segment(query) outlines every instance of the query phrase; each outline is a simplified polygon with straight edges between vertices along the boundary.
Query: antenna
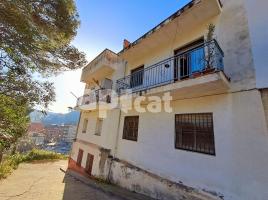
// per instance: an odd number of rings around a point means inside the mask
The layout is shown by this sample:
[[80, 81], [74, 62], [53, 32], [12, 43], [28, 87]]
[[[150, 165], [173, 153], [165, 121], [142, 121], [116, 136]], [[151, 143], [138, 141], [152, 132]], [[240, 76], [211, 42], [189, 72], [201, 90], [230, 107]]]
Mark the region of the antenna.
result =
[[79, 98], [72, 92], [70, 92], [72, 95], [73, 96], [77, 99]]

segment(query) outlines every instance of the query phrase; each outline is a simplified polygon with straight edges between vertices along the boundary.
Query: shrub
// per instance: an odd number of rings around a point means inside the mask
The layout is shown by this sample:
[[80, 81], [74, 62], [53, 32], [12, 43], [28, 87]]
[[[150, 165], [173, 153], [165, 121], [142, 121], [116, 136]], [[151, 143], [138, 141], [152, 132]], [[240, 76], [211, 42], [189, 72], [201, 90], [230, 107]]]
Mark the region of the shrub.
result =
[[14, 154], [16, 155], [8, 156], [4, 159], [0, 165], [0, 179], [5, 178], [15, 169], [17, 168], [20, 162], [22, 162], [22, 156], [19, 156], [18, 154]]
[[34, 149], [27, 154], [25, 156], [23, 159], [24, 159], [24, 162], [28, 162], [38, 160], [52, 160], [67, 159], [67, 157], [68, 156], [64, 155], [49, 151]]

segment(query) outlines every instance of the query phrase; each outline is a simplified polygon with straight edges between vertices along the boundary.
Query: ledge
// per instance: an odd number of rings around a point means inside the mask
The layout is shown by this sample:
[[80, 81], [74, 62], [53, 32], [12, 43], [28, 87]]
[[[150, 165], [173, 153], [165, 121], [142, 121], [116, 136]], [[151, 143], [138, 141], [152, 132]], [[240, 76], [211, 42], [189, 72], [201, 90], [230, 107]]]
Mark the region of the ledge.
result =
[[120, 61], [122, 61], [121, 60], [117, 54], [112, 51], [108, 49], [106, 49], [100, 54], [92, 61], [85, 67], [83, 68], [81, 78], [81, 82], [85, 82], [86, 83], [93, 80], [97, 80], [110, 75], [112, 73], [117, 69], [117, 67], [116, 63]]

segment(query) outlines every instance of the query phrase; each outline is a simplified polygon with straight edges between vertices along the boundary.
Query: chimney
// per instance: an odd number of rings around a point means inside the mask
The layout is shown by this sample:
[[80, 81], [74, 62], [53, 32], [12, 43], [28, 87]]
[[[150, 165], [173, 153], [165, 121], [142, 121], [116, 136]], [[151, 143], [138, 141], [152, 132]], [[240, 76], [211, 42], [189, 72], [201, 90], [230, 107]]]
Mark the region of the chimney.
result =
[[123, 49], [125, 49], [129, 47], [131, 43], [127, 40], [125, 38], [123, 44]]

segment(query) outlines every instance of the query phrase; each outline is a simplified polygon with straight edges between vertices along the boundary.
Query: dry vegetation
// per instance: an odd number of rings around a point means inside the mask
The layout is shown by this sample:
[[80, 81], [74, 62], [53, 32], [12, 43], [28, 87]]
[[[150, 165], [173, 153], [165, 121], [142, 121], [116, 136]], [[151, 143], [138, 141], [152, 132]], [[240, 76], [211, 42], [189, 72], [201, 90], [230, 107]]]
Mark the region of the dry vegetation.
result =
[[30, 162], [39, 160], [44, 160], [48, 161], [55, 160], [67, 159], [67, 156], [65, 155], [59, 154], [54, 152], [42, 150], [34, 149], [29, 152], [24, 154], [15, 153], [17, 154], [6, 156], [0, 165], [0, 179], [6, 178], [9, 174], [11, 174], [14, 169], [17, 169], [18, 165], [23, 162]]

